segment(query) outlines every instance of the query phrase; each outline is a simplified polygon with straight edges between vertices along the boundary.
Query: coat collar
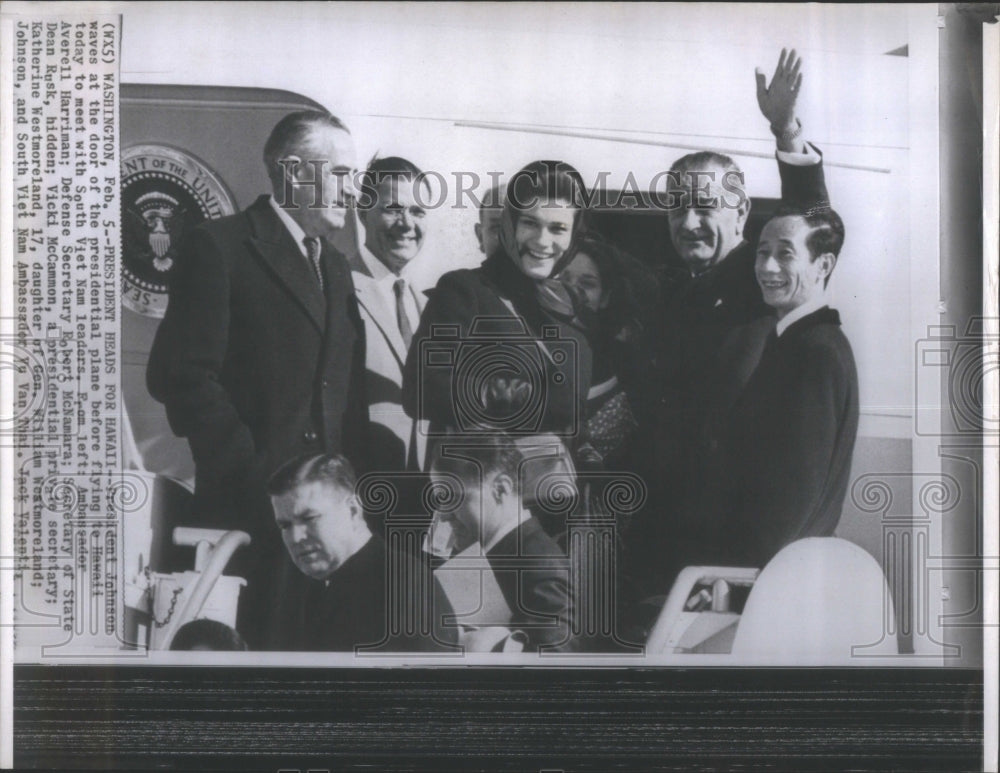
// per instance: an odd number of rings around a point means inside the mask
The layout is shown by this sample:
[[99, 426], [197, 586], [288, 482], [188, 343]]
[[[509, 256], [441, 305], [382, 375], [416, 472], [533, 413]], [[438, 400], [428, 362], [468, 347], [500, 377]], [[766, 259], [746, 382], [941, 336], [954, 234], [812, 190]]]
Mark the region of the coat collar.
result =
[[825, 293], [821, 292], [816, 297], [802, 304], [789, 312], [783, 317], [776, 320], [775, 331], [779, 338], [785, 331], [797, 321], [806, 317], [823, 308], [828, 306], [827, 299]]
[[534, 539], [539, 532], [543, 532], [540, 522], [527, 511], [523, 511], [516, 522], [510, 525], [508, 529], [495, 536], [483, 552], [488, 556], [520, 555], [522, 546]]
[[668, 285], [686, 287], [699, 287], [714, 286], [732, 281], [734, 277], [740, 277], [746, 273], [748, 262], [751, 271], [755, 256], [747, 240], [743, 240], [723, 258], [714, 265], [702, 273], [695, 275], [677, 258], [677, 263], [667, 266], [662, 272], [663, 279]]
[[402, 369], [407, 357], [407, 350], [398, 327], [395, 308], [379, 289], [377, 282], [369, 274], [358, 271], [353, 271], [352, 276], [359, 306], [363, 309], [389, 344], [397, 361]]
[[817, 325], [826, 324], [840, 326], [841, 322], [838, 311], [828, 306], [824, 306], [794, 321], [784, 329], [780, 336], [779, 340], [783, 340], [791, 334]]

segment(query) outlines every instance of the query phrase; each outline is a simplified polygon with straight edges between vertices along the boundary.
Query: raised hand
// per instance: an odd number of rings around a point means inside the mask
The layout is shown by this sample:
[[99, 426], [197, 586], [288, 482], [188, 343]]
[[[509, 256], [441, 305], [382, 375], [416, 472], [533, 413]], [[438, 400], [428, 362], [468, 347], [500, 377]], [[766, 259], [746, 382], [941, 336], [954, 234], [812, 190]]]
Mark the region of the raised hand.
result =
[[772, 131], [777, 135], [787, 132], [796, 132], [798, 125], [796, 111], [797, 100], [802, 82], [801, 65], [802, 61], [793, 48], [790, 52], [782, 49], [777, 66], [771, 80], [770, 86], [766, 82], [766, 77], [759, 67], [755, 70], [757, 99], [761, 112], [771, 125]]

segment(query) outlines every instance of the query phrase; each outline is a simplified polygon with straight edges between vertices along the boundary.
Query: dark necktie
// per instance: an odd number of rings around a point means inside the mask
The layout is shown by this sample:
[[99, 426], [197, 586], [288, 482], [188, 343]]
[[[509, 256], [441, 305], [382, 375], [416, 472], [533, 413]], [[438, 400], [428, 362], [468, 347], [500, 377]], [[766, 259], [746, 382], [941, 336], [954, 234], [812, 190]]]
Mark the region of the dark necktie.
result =
[[303, 240], [307, 251], [307, 256], [311, 264], [317, 279], [321, 292], [324, 290], [324, 286], [321, 268], [320, 258], [321, 254], [321, 244], [319, 238], [315, 237], [307, 237]]
[[767, 335], [764, 342], [762, 352], [771, 352], [777, 344], [778, 340], [778, 335], [776, 325], [772, 323], [769, 327]]
[[406, 310], [404, 302], [406, 290], [406, 280], [402, 278], [398, 278], [394, 283], [393, 287], [396, 301], [396, 311], [398, 327], [406, 349], [409, 350], [413, 336], [413, 331]]

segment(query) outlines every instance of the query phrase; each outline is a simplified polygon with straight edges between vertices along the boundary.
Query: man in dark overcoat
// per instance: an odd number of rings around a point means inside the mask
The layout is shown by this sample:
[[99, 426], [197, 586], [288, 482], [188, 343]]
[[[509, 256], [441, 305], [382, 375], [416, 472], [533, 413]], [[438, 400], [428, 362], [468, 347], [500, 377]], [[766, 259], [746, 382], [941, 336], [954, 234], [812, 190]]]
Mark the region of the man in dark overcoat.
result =
[[188, 439], [197, 471], [193, 518], [197, 525], [248, 531], [253, 543], [238, 560], [235, 571], [249, 581], [240, 605], [238, 627], [253, 649], [268, 647], [266, 632], [281, 624], [275, 617], [289, 582], [300, 576], [289, 563], [275, 527], [265, 487], [268, 476], [289, 459], [308, 453], [344, 453], [360, 470], [365, 468], [361, 453], [367, 418], [364, 396], [364, 336], [347, 260], [330, 243], [345, 223], [353, 189], [355, 151], [350, 132], [335, 116], [319, 111], [302, 111], [285, 116], [273, 129], [262, 154], [273, 189], [240, 213], [204, 224], [192, 231], [181, 249], [169, 306], [152, 347], [146, 381], [152, 396], [163, 403], [173, 432]]

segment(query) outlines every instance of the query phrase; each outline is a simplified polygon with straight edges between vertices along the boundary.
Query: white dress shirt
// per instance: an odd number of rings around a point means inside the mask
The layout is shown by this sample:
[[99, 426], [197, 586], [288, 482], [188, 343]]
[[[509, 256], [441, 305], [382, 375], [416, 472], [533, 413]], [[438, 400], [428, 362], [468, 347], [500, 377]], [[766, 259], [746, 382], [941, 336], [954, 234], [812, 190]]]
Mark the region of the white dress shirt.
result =
[[804, 150], [798, 153], [786, 151], [776, 150], [777, 159], [782, 162], [795, 166], [807, 166], [817, 164], [821, 162], [821, 156], [811, 143], [806, 142]]
[[391, 271], [366, 247], [362, 246], [360, 251], [362, 259], [372, 279], [376, 291], [381, 297], [383, 304], [389, 308], [396, 308], [396, 296], [394, 288], [396, 280], [401, 278], [406, 281], [406, 291], [403, 297], [403, 303], [412, 331], [416, 332], [419, 322], [422, 308], [415, 289], [413, 280], [415, 272], [412, 267], [414, 260], [405, 265], [398, 276]]
[[815, 297], [787, 313], [784, 317], [777, 321], [775, 329], [776, 336], [780, 337], [787, 328], [795, 322], [816, 311], [828, 305], [828, 301], [825, 293], [820, 293]]

